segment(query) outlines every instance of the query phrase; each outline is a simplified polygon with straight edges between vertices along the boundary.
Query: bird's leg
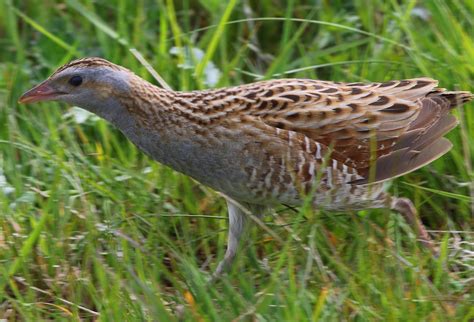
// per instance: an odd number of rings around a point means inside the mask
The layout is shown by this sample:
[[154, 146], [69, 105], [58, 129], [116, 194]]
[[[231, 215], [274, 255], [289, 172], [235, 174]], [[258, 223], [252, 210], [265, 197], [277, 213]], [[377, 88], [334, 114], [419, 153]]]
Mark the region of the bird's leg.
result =
[[223, 273], [229, 269], [234, 259], [238, 249], [240, 240], [243, 233], [247, 230], [249, 217], [240, 207], [236, 205], [231, 201], [227, 200], [228, 212], [229, 218], [229, 222], [228, 243], [224, 258], [219, 264], [213, 275], [212, 279], [214, 280], [219, 277]]
[[392, 209], [400, 213], [416, 232], [417, 236], [419, 239], [422, 245], [426, 247], [430, 250], [437, 256], [437, 251], [433, 242], [420, 219], [418, 218], [416, 209], [410, 199], [406, 198], [392, 198], [391, 205], [391, 209]]

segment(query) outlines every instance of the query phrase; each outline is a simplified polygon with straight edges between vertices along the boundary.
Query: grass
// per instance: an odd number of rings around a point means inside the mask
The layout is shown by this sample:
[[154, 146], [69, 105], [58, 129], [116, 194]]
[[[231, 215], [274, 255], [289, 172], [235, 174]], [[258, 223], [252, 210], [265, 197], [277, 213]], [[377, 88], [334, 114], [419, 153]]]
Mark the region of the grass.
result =
[[[215, 192], [147, 158], [106, 122], [89, 119], [79, 125], [71, 115], [71, 108], [53, 102], [21, 107], [15, 102], [22, 92], [46, 77], [54, 68], [76, 57], [98, 55], [123, 65], [149, 80], [153, 78], [129, 49], [135, 48], [174, 89], [187, 90], [205, 88], [206, 66], [211, 61], [223, 72], [216, 86], [240, 84], [263, 78], [290, 77], [318, 78], [339, 81], [387, 80], [425, 75], [439, 79], [442, 88], [474, 90], [474, 3], [460, 0], [404, 1], [318, 1], [315, 6], [303, 1], [188, 1], [67, 0], [62, 2], [0, 0], [0, 224], [0, 318], [11, 320], [92, 320], [111, 321], [169, 320], [228, 321], [317, 320], [468, 321], [474, 319], [472, 238], [473, 208], [474, 113], [472, 103], [456, 112], [461, 125], [448, 135], [455, 147], [449, 154], [423, 169], [395, 181], [390, 189], [396, 194], [411, 197], [443, 250], [437, 260], [420, 248], [407, 224], [395, 214], [385, 210], [338, 214], [303, 209], [294, 211], [283, 207], [264, 219], [271, 234], [260, 228], [253, 230], [231, 273], [209, 288], [205, 282], [225, 250], [227, 221], [224, 201]], [[186, 70], [178, 67], [191, 57], [169, 54], [172, 47], [200, 47], [205, 57]]]

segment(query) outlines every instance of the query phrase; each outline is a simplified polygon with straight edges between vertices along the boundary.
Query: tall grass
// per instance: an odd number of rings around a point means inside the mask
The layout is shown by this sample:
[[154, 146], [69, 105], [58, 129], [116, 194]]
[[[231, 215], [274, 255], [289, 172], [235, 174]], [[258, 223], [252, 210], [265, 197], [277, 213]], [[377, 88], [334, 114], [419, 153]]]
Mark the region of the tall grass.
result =
[[[349, 81], [384, 80], [422, 76], [436, 77], [443, 88], [473, 90], [474, 81], [474, 2], [457, 0], [409, 1], [246, 1], [97, 0], [29, 1], [0, 0], [0, 213], [0, 318], [15, 320], [161, 320], [323, 320], [468, 321], [474, 319], [472, 283], [472, 252], [474, 120], [473, 104], [456, 111], [461, 126], [448, 135], [455, 147], [449, 154], [429, 166], [394, 182], [391, 188], [396, 194], [412, 198], [443, 251], [438, 259], [420, 248], [407, 224], [389, 210], [339, 214], [281, 208], [264, 219], [273, 235], [255, 228], [231, 272], [211, 287], [205, 282], [225, 250], [227, 222], [224, 202], [215, 192], [147, 158], [106, 122], [90, 118], [80, 125], [71, 114], [76, 110], [53, 102], [22, 107], [15, 102], [22, 92], [46, 77], [56, 67], [76, 57], [99, 55], [133, 70], [145, 79], [153, 79], [129, 49], [135, 48], [174, 89], [187, 90], [205, 88], [206, 67], [211, 60], [223, 73], [216, 86], [240, 84], [263, 78], [294, 77]], [[194, 47], [202, 49], [205, 58], [192, 64], [193, 68], [180, 68], [189, 58], [180, 50], [176, 56], [170, 53], [172, 47]]]

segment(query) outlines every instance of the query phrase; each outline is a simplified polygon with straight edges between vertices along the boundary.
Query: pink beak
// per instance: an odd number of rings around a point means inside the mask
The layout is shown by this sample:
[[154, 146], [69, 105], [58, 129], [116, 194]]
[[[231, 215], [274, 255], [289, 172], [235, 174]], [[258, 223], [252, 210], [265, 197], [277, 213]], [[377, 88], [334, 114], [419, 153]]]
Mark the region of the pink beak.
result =
[[46, 80], [38, 85], [26, 92], [19, 98], [18, 103], [22, 104], [25, 103], [32, 103], [36, 102], [41, 101], [53, 100], [59, 93], [50, 86]]

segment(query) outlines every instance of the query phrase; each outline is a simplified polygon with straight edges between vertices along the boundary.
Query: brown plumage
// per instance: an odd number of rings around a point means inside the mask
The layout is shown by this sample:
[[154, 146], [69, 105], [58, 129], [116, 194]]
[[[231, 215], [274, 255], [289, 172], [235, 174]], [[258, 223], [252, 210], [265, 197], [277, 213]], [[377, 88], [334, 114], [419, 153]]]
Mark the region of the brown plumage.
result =
[[188, 92], [178, 92], [161, 89], [145, 81], [126, 69], [99, 58], [85, 58], [61, 67], [47, 80], [25, 94], [20, 100], [24, 102], [53, 99], [78, 105], [95, 113], [111, 122], [142, 150], [158, 161], [168, 165], [227, 195], [230, 220], [228, 251], [215, 273], [219, 274], [232, 262], [239, 240], [248, 220], [244, 207], [256, 215], [260, 215], [263, 209], [281, 203], [300, 205], [308, 195], [315, 207], [331, 210], [355, 210], [369, 208], [389, 208], [401, 212], [416, 229], [425, 245], [432, 246], [423, 225], [416, 219], [416, 211], [408, 199], [391, 197], [383, 188], [383, 181], [395, 178], [420, 168], [448, 152], [452, 144], [443, 136], [457, 125], [457, 120], [449, 113], [450, 109], [468, 102], [474, 96], [468, 92], [448, 91], [437, 87], [437, 81], [426, 77], [381, 83], [341, 83], [304, 79], [280, 79], [227, 88]]

